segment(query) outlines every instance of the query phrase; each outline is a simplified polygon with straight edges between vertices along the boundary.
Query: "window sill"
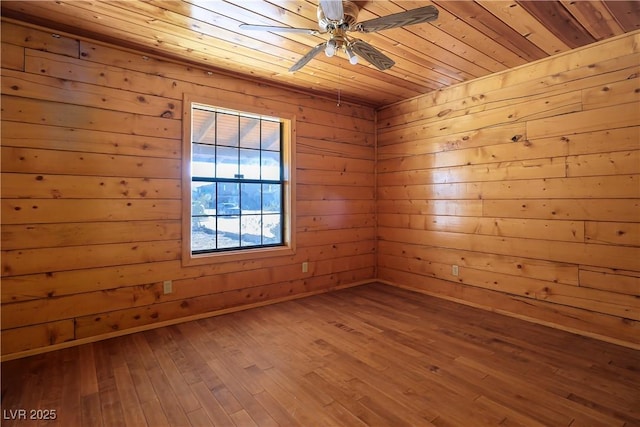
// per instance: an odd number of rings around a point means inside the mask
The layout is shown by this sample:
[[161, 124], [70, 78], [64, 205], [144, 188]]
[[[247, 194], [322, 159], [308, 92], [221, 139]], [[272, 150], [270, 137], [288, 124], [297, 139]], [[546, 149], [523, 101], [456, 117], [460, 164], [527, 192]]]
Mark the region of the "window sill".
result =
[[203, 265], [226, 262], [245, 261], [264, 258], [282, 256], [290, 256], [295, 254], [294, 248], [290, 246], [280, 246], [276, 247], [247, 249], [232, 251], [214, 253], [196, 254], [187, 253], [182, 255], [182, 266], [192, 266]]

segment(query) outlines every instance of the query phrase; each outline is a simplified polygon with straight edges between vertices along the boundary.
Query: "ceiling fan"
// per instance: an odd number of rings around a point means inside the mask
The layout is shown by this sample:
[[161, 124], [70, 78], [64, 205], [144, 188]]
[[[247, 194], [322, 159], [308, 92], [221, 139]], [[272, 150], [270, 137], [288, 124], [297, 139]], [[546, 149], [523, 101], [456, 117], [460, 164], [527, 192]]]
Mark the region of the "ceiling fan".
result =
[[325, 51], [326, 56], [333, 57], [338, 50], [343, 50], [348, 57], [351, 64], [356, 65], [360, 56], [380, 70], [386, 70], [392, 67], [395, 63], [394, 61], [365, 41], [349, 36], [348, 32], [370, 33], [392, 28], [402, 27], [436, 20], [438, 16], [438, 11], [436, 7], [431, 5], [389, 15], [357, 23], [359, 8], [352, 0], [320, 0], [317, 11], [319, 30], [299, 28], [243, 24], [239, 26], [244, 29], [264, 31], [302, 33], [313, 35], [329, 33], [329, 40], [319, 44], [313, 48], [289, 69], [290, 73], [296, 71], [303, 67], [321, 51]]

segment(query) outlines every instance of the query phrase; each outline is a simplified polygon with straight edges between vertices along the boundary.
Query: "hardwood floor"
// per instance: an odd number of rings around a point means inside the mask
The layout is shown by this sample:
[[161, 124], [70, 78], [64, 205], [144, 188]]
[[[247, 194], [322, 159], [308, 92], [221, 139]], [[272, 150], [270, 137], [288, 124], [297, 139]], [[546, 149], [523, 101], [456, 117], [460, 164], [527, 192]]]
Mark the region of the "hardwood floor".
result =
[[[209, 426], [359, 426], [469, 426], [494, 425], [553, 426], [640, 426], [640, 352], [381, 284], [373, 284], [117, 338], [9, 362], [2, 363], [2, 405], [4, 426]], [[16, 419], [24, 408], [27, 417], [55, 410], [56, 420], [35, 422]]]

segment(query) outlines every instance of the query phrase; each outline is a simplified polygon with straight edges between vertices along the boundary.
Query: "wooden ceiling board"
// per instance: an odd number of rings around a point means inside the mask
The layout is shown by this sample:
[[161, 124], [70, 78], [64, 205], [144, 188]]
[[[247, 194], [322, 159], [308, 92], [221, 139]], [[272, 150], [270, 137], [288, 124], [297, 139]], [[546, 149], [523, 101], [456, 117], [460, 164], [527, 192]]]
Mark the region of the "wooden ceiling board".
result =
[[623, 30], [605, 4], [600, 2], [566, 0], [562, 0], [562, 3], [565, 7], [596, 40], [601, 40], [618, 35], [623, 34]]
[[542, 24], [549, 28], [551, 32], [571, 48], [575, 48], [595, 42], [596, 40], [578, 21], [564, 6], [561, 2], [552, 2], [527, 0], [519, 2], [523, 7]]
[[326, 41], [327, 34], [308, 35], [303, 33], [259, 32], [240, 28], [241, 23], [317, 29], [317, 0], [183, 0], [93, 1], [1, 1], [0, 5], [3, 18], [15, 19], [79, 37], [92, 39], [201, 67], [208, 70], [250, 78], [332, 99], [379, 107], [524, 64], [597, 41], [640, 29], [640, 1], [581, 0], [535, 1], [526, 0], [426, 1], [366, 0], [354, 2], [360, 7], [358, 22], [433, 4], [439, 9], [439, 20], [367, 34], [351, 32], [351, 36], [364, 40], [395, 61], [395, 66], [382, 72], [362, 59], [355, 66], [350, 64], [342, 52], [329, 59], [321, 52], [300, 70], [293, 73], [287, 70], [314, 47]]
[[616, 20], [623, 29], [624, 32], [629, 32], [640, 29], [640, 19], [638, 18], [640, 14], [640, 3], [636, 0], [608, 0], [604, 3]]
[[560, 39], [544, 24], [538, 20], [525, 9], [517, 1], [503, 1], [477, 0], [479, 4], [513, 28], [522, 36], [530, 40], [549, 55], [553, 55], [562, 52], [567, 51], [571, 48]]
[[438, 20], [434, 22], [434, 26], [444, 31], [454, 38], [458, 38], [474, 49], [478, 52], [487, 56], [493, 63], [489, 66], [497, 68], [496, 72], [505, 68], [511, 68], [526, 63], [526, 60], [502, 44], [489, 34], [486, 34], [461, 19], [444, 8], [440, 7]]

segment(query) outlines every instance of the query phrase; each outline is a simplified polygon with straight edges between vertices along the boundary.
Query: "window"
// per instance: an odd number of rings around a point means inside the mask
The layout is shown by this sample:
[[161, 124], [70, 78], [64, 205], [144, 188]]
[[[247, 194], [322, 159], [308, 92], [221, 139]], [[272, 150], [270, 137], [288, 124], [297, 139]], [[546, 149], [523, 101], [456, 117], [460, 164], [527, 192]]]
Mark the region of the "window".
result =
[[183, 154], [186, 162], [185, 167], [188, 177], [183, 174], [183, 183], [188, 190], [183, 189], [183, 203], [187, 205], [183, 212], [183, 257], [192, 260], [224, 255], [254, 254], [260, 251], [271, 254], [270, 249], [292, 249], [291, 229], [293, 216], [291, 212], [292, 189], [291, 180], [292, 120], [264, 114], [214, 106], [208, 103], [198, 102], [186, 97], [185, 108], [189, 110], [185, 122], [185, 137]]

